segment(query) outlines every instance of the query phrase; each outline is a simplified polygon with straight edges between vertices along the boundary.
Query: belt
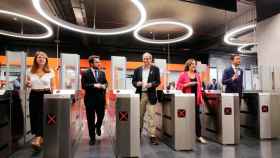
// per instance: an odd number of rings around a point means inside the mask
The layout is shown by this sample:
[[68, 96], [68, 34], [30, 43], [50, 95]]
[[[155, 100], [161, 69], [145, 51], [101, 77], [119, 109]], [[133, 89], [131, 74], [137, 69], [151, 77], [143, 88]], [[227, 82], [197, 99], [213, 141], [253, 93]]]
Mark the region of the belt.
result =
[[31, 91], [36, 92], [44, 92], [51, 91], [51, 89], [47, 88], [43, 89], [31, 89]]
[[148, 91], [141, 91], [141, 93], [148, 93]]

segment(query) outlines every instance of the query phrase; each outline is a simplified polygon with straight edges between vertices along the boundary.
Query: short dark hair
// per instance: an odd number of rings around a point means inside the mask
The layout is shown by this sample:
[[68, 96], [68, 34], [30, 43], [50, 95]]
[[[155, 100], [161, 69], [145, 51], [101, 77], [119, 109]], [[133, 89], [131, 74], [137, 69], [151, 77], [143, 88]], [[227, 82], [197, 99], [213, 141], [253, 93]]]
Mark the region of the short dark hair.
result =
[[230, 58], [232, 61], [233, 61], [235, 57], [240, 56], [239, 54], [232, 54]]
[[92, 55], [88, 57], [88, 62], [90, 63], [94, 63], [94, 59], [99, 59], [99, 57], [100, 56]]

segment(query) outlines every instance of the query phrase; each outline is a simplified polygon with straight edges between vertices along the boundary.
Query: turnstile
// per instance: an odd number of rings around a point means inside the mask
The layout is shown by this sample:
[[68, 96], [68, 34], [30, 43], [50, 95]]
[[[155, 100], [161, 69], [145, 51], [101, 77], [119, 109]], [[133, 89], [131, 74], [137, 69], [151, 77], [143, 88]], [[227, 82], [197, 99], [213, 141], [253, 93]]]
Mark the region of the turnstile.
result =
[[61, 90], [56, 94], [48, 94], [44, 95], [44, 158], [73, 158], [79, 141], [80, 141], [82, 134], [82, 127], [81, 108], [80, 99], [78, 95], [74, 92], [70, 90], [65, 91]]
[[255, 136], [261, 139], [268, 139], [275, 138], [280, 136], [280, 128], [279, 124], [280, 118], [279, 111], [280, 113], [280, 93], [273, 92], [269, 93], [261, 92], [255, 92], [251, 91], [253, 92], [244, 92], [242, 97], [243, 99], [241, 107], [240, 115], [242, 134], [251, 136]]
[[116, 157], [140, 157], [140, 103], [139, 94], [135, 94], [133, 91], [125, 90], [115, 90], [114, 93], [116, 96], [115, 112], [116, 120], [116, 129], [114, 145]]
[[204, 94], [204, 98], [205, 104], [203, 112], [203, 117], [202, 131], [202, 135], [210, 139], [222, 144], [239, 144], [240, 138], [240, 130], [239, 99], [239, 95], [232, 93], [223, 93], [211, 91], [206, 91]]
[[162, 101], [161, 106], [162, 104], [162, 115], [161, 113], [162, 119], [161, 138], [163, 142], [170, 146], [175, 150], [192, 150], [194, 146], [195, 142], [195, 98], [194, 94], [185, 94], [180, 91], [174, 91], [164, 90], [163, 92]]

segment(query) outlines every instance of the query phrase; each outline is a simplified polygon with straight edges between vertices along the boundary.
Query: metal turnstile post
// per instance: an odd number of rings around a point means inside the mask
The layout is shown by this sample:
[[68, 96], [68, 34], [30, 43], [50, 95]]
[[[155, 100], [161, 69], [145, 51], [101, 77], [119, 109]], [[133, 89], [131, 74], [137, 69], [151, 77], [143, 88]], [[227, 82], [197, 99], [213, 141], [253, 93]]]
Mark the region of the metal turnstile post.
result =
[[79, 101], [74, 99], [74, 94], [45, 94], [44, 97], [44, 158], [73, 158], [79, 141], [82, 135], [82, 122], [80, 112], [80, 106]]
[[162, 141], [173, 148], [175, 150], [192, 150], [194, 146], [195, 142], [195, 98], [194, 94], [186, 94], [179, 92], [175, 92], [173, 93], [169, 91], [164, 91], [162, 105], [162, 127], [161, 131]]
[[117, 90], [113, 93], [117, 96], [115, 108], [117, 109], [115, 110], [116, 116], [116, 133], [115, 138], [116, 136], [115, 145], [115, 151], [116, 157], [140, 157], [140, 101], [139, 94], [135, 94], [135, 93], [131, 91], [121, 90]]
[[243, 95], [243, 101], [241, 115], [242, 116], [241, 125], [244, 129], [244, 134], [246, 130], [247, 131], [251, 132], [250, 133], [246, 132], [261, 139], [268, 139], [275, 138], [280, 136], [280, 129], [279, 125], [280, 117], [279, 113], [280, 109], [280, 93], [272, 92], [245, 92]]
[[203, 110], [203, 133], [202, 131], [203, 136], [218, 142], [222, 144], [239, 144], [240, 140], [240, 127], [239, 102], [239, 98], [238, 94], [228, 93], [207, 93], [206, 91], [205, 95], [206, 105], [205, 110]]

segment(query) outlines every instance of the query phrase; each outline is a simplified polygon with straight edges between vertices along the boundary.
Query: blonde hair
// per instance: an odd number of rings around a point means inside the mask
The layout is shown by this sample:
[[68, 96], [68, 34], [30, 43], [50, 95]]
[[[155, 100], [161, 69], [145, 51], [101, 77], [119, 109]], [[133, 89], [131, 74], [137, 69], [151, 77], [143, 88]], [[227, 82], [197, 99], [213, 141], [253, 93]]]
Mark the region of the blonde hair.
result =
[[33, 64], [31, 68], [31, 73], [36, 73], [39, 67], [38, 63], [37, 62], [37, 57], [40, 55], [45, 57], [46, 61], [45, 66], [44, 64], [43, 70], [45, 73], [49, 73], [50, 71], [50, 69], [48, 63], [48, 57], [46, 53], [42, 51], [37, 51], [34, 57]]
[[190, 65], [194, 62], [196, 62], [195, 59], [191, 58], [189, 59], [185, 62], [184, 71], [189, 71], [189, 69]]

